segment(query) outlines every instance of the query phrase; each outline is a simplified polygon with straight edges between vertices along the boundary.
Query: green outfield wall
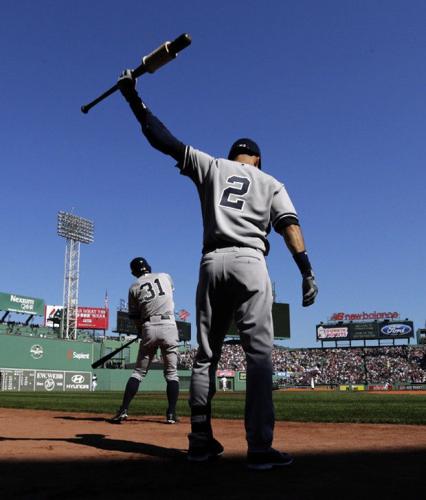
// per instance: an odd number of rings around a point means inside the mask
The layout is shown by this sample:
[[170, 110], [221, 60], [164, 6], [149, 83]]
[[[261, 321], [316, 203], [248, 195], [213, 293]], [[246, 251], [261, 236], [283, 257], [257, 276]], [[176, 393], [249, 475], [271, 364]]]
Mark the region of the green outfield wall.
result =
[[[101, 390], [119, 391], [123, 390], [133, 370], [123, 368], [136, 362], [139, 344], [135, 342], [115, 356], [102, 368], [92, 370], [92, 363], [122, 345], [120, 340], [107, 339], [102, 342], [83, 342], [79, 341], [4, 334], [0, 334], [0, 390], [7, 391], [80, 391]], [[167, 388], [162, 369], [156, 369], [154, 364], [142, 384], [140, 391], [162, 391]], [[245, 372], [235, 372], [233, 376], [228, 377], [228, 390], [245, 391]], [[191, 370], [179, 370], [181, 390], [185, 391], [189, 389]], [[96, 388], [93, 382], [93, 375], [96, 375]], [[221, 387], [218, 379], [217, 386], [219, 391]]]
[[99, 346], [92, 342], [82, 342], [66, 340], [50, 339], [46, 339], [38, 337], [23, 337], [11, 335], [0, 335], [0, 367], [5, 368], [47, 369], [56, 370], [79, 371], [91, 371], [91, 365], [95, 355], [99, 350]]
[[[107, 391], [120, 391], [124, 390], [128, 379], [134, 371], [125, 369], [121, 370], [101, 369], [92, 371], [96, 375], [98, 384], [96, 390]], [[162, 370], [150, 370], [140, 386], [139, 392], [160, 391], [166, 391], [166, 384]], [[191, 373], [190, 370], [179, 370], [179, 374], [181, 390], [189, 390], [189, 382]]]

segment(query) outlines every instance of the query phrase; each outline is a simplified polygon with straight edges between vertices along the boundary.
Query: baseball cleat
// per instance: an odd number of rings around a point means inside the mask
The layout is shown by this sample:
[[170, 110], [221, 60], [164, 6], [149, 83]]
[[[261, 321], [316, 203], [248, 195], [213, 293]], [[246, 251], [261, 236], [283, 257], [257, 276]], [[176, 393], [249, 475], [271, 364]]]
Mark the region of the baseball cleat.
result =
[[248, 468], [256, 470], [268, 470], [274, 468], [272, 467], [286, 466], [290, 465], [294, 462], [294, 458], [290, 455], [286, 453], [271, 448], [270, 450], [263, 452], [247, 452], [247, 464]]
[[215, 459], [219, 457], [224, 453], [224, 449], [220, 442], [213, 438], [210, 439], [210, 440], [198, 443], [194, 442], [190, 444], [187, 456], [188, 461], [195, 462], [204, 462], [210, 460]]
[[179, 422], [179, 420], [176, 415], [175, 413], [169, 413], [167, 414], [166, 415], [166, 423], [171, 424], [175, 424]]
[[116, 415], [109, 420], [110, 423], [119, 424], [128, 418], [127, 409], [120, 409], [116, 414]]

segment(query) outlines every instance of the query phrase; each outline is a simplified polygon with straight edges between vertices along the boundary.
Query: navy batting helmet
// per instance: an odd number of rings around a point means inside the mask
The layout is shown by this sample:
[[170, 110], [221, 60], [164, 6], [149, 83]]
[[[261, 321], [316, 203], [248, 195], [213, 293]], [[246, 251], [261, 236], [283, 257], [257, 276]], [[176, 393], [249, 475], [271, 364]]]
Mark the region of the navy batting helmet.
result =
[[130, 266], [131, 272], [134, 276], [139, 277], [147, 273], [151, 273], [151, 267], [147, 261], [142, 257], [136, 257], [130, 262]]
[[258, 168], [261, 169], [261, 154], [260, 149], [256, 142], [248, 138], [241, 138], [234, 142], [232, 145], [228, 155], [228, 160], [234, 160], [238, 154], [247, 154], [251, 156], [259, 156], [259, 163]]

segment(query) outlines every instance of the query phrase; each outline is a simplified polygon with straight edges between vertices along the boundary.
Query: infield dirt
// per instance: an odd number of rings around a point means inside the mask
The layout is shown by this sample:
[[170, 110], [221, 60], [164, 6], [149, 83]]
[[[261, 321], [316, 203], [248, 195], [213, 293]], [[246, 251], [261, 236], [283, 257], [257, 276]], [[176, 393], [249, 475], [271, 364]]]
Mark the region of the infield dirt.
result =
[[294, 454], [296, 461], [292, 467], [263, 473], [249, 472], [245, 466], [245, 438], [243, 421], [214, 419], [215, 436], [225, 445], [225, 455], [217, 462], [195, 466], [186, 462], [187, 434], [189, 430], [189, 419], [184, 417], [178, 425], [168, 425], [159, 417], [131, 417], [124, 424], [112, 425], [106, 421], [107, 415], [101, 415], [29, 410], [0, 409], [0, 490], [2, 499], [15, 498], [41, 499], [54, 498], [112, 498], [123, 494], [158, 499], [254, 498], [317, 499], [320, 494], [328, 498], [369, 498], [370, 494], [382, 498], [396, 498], [420, 491], [426, 455], [426, 426], [375, 424], [345, 424], [277, 422], [274, 447]]

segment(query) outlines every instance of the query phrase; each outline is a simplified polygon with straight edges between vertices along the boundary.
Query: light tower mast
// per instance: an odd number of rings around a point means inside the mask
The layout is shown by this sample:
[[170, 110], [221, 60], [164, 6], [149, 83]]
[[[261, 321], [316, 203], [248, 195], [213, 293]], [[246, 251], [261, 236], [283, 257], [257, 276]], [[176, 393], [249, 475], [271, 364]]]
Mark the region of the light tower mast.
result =
[[59, 210], [57, 222], [57, 234], [62, 237], [66, 238], [65, 262], [64, 271], [63, 306], [62, 337], [69, 339], [77, 339], [77, 334], [78, 292], [79, 286], [80, 243], [91, 244], [94, 240], [94, 223], [88, 220]]

